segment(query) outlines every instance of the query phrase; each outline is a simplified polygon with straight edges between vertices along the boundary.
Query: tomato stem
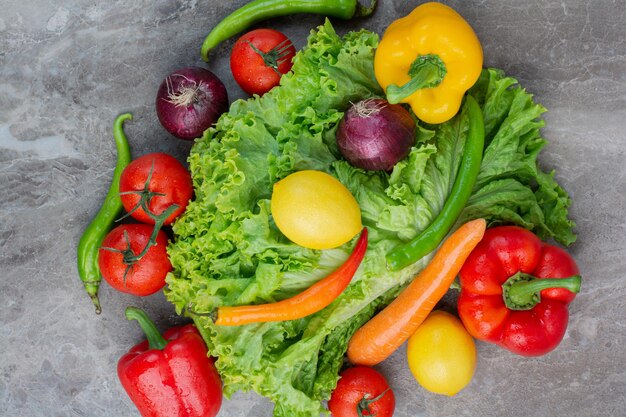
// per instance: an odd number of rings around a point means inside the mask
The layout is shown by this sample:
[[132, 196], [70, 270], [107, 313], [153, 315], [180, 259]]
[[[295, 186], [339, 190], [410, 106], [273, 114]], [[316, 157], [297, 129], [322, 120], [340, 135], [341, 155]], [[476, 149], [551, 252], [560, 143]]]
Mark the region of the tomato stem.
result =
[[125, 250], [119, 250], [112, 248], [102, 247], [102, 249], [123, 254], [123, 262], [128, 266], [124, 274], [124, 282], [128, 273], [132, 268], [133, 265], [143, 258], [151, 247], [155, 245], [158, 233], [163, 226], [168, 217], [180, 207], [176, 204], [172, 204], [165, 210], [159, 214], [154, 213], [149, 206], [153, 197], [158, 196], [163, 196], [166, 194], [151, 191], [149, 188], [154, 170], [155, 161], [153, 159], [152, 165], [142, 190], [129, 191], [120, 193], [120, 195], [137, 194], [140, 196], [139, 202], [126, 214], [116, 221], [119, 221], [127, 217], [140, 208], [142, 208], [147, 215], [154, 220], [154, 227], [149, 240], [147, 244], [139, 254], [135, 255], [131, 248], [130, 241], [126, 232], [124, 232], [127, 245]]
[[154, 192], [149, 189], [153, 174], [155, 165], [155, 161], [153, 158], [152, 164], [147, 176], [144, 186], [143, 190], [135, 190], [123, 192], [120, 192], [119, 195], [125, 195], [136, 194], [140, 196], [140, 199], [136, 205], [127, 213], [116, 221], [120, 221], [128, 217], [133, 213], [141, 207], [150, 217], [154, 218], [155, 214], [149, 209], [149, 205], [153, 197], [158, 196], [163, 196], [166, 194]]
[[150, 247], [155, 246], [158, 234], [165, 221], [170, 214], [177, 210], [179, 206], [175, 204], [172, 204], [163, 212], [159, 215], [156, 215], [148, 210], [145, 212], [155, 220], [154, 227], [148, 242], [141, 252], [135, 255], [135, 254], [132, 250], [130, 240], [126, 231], [124, 231], [124, 234], [126, 242], [126, 248], [122, 250], [106, 247], [101, 247], [101, 249], [122, 254], [124, 264], [128, 266], [125, 271], [123, 280], [125, 284], [127, 274], [132, 270], [133, 266], [145, 256], [150, 248]]
[[[361, 400], [357, 403], [357, 413], [358, 417], [368, 416], [372, 417], [376, 415], [376, 413], [372, 414], [372, 412], [370, 408], [371, 404], [381, 399], [390, 389], [388, 388], [377, 396], [375, 398], [369, 399], [369, 394], [366, 393]], [[363, 414], [366, 412], [368, 414]]]
[[247, 42], [253, 51], [257, 53], [264, 61], [264, 65], [273, 69], [280, 77], [282, 74], [277, 67], [284, 62], [289, 54], [289, 50], [292, 45], [291, 41], [288, 39], [284, 39], [284, 40], [268, 51], [264, 52], [257, 48], [253, 43], [248, 40]]

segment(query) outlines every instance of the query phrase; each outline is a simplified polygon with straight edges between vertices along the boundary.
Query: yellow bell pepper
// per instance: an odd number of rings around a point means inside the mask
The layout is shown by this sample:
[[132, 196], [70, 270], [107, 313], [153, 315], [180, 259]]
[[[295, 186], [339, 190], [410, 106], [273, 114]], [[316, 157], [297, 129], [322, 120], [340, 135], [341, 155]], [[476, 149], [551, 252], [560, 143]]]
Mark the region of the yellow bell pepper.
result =
[[439, 124], [451, 119], [459, 110], [464, 94], [477, 80], [482, 70], [483, 56], [480, 41], [469, 24], [453, 9], [445, 5], [433, 2], [420, 5], [405, 17], [395, 21], [387, 28], [376, 51], [374, 64], [377, 81], [386, 92], [388, 101], [392, 103], [408, 103], [418, 118], [429, 124]]

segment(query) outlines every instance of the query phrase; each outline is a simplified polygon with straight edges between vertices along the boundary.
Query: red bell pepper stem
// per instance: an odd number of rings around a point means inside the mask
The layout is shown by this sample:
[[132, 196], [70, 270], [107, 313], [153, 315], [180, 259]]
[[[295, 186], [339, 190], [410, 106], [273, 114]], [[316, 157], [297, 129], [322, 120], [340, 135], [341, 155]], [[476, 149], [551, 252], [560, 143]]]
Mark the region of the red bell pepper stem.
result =
[[161, 334], [153, 322], [143, 310], [135, 307], [127, 307], [125, 311], [125, 315], [128, 320], [137, 320], [140, 326], [146, 335], [149, 345], [150, 350], [163, 350], [168, 342]]
[[579, 293], [581, 284], [581, 278], [578, 274], [567, 278], [550, 278], [542, 279], [526, 274], [520, 272], [512, 276], [502, 285], [503, 289], [502, 293], [505, 304], [509, 309], [516, 310], [527, 310], [532, 308], [541, 301], [540, 294], [542, 290], [554, 288], [564, 288], [574, 293]]

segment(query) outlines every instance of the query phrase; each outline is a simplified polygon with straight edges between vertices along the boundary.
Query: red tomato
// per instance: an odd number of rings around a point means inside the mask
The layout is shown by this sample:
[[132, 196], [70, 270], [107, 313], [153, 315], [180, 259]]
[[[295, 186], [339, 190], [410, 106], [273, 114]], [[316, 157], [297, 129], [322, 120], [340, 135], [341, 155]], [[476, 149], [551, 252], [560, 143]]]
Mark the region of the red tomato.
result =
[[347, 369], [340, 374], [340, 379], [328, 402], [328, 406], [333, 417], [356, 417], [365, 416], [388, 417], [392, 417], [395, 407], [395, 397], [386, 380], [381, 374], [372, 368], [365, 366], [357, 366]]
[[125, 262], [125, 255], [136, 256], [140, 254], [149, 242], [154, 227], [146, 224], [123, 224], [113, 229], [104, 239], [99, 251], [98, 262], [101, 273], [104, 278], [111, 286], [119, 291], [140, 296], [145, 296], [155, 293], [164, 287], [166, 274], [172, 270], [172, 266], [167, 255], [166, 249], [168, 241], [167, 235], [160, 229], [157, 235], [155, 245], [151, 246], [143, 257], [131, 265]]
[[231, 52], [230, 65], [235, 80], [246, 93], [262, 95], [278, 84], [281, 76], [289, 71], [292, 66], [292, 59], [295, 54], [295, 48], [292, 43], [285, 35], [278, 31], [270, 29], [257, 29], [247, 33], [237, 40]]
[[168, 225], [185, 210], [193, 194], [193, 187], [190, 173], [176, 158], [164, 153], [152, 153], [140, 157], [132, 161], [122, 172], [120, 180], [120, 197], [125, 210], [130, 213], [132, 217], [141, 222], [151, 224], [155, 223], [154, 219], [147, 214], [142, 207], [132, 210], [140, 204], [143, 192], [146, 197], [150, 197], [145, 192], [147, 179], [151, 175], [147, 188], [148, 192], [163, 195], [152, 195], [147, 202], [148, 209], [155, 215], [159, 215], [173, 204], [179, 205], [177, 209], [168, 217], [164, 224]]

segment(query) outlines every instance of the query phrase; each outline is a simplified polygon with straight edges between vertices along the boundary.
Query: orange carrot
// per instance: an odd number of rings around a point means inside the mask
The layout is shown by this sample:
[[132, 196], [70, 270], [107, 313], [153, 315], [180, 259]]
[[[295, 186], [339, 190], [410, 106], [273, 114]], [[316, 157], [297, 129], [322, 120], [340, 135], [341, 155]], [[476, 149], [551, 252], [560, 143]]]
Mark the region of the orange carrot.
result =
[[282, 321], [299, 319], [314, 313], [327, 306], [340, 295], [350, 282], [364, 257], [367, 247], [367, 239], [368, 233], [366, 228], [364, 228], [351, 255], [339, 268], [301, 293], [293, 297], [273, 303], [259, 305], [227, 306], [217, 307], [215, 324], [223, 326], [234, 326], [252, 323]]
[[357, 331], [352, 337], [348, 346], [348, 358], [353, 364], [372, 366], [378, 364], [389, 356], [412, 335], [447, 291], [470, 253], [482, 238], [486, 228], [486, 223], [484, 219], [477, 219], [463, 225], [446, 239], [431, 261], [394, 301]]

